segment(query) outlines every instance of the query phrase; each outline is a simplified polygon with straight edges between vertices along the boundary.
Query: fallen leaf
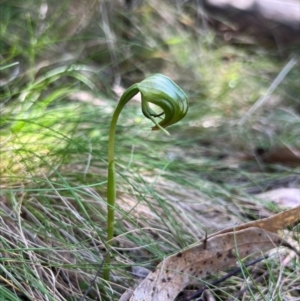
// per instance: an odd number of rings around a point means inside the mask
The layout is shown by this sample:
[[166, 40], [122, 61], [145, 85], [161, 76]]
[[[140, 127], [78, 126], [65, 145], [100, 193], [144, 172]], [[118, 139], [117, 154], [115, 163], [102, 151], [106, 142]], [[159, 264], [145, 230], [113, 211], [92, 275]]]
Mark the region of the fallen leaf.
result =
[[271, 232], [276, 232], [282, 229], [292, 225], [300, 221], [300, 206], [298, 206], [298, 207], [284, 211], [284, 212], [279, 213], [267, 218], [242, 224], [235, 227], [228, 228], [217, 232], [211, 235], [210, 236], [210, 237], [221, 234], [226, 233], [233, 231], [237, 231], [251, 227], [257, 227], [262, 228]]
[[276, 234], [257, 227], [251, 227], [249, 228], [215, 235], [198, 245], [178, 253], [167, 258], [160, 263], [155, 270], [149, 274], [135, 290], [129, 301], [173, 301], [179, 293], [187, 286], [196, 282], [220, 270], [234, 266], [238, 260], [253, 255], [259, 255], [278, 246], [285, 246], [293, 249], [290, 245]]
[[175, 299], [179, 292], [187, 286], [196, 282], [220, 270], [233, 266], [238, 260], [249, 256], [258, 255], [279, 246], [284, 246], [293, 250], [298, 254], [300, 253], [287, 242], [274, 233], [286, 227], [294, 224], [300, 220], [300, 206], [264, 219], [243, 224], [235, 227], [222, 230], [211, 235], [199, 244], [184, 251], [171, 256], [167, 258], [157, 266], [156, 270], [150, 273], [137, 287], [132, 293], [128, 294], [128, 289], [126, 297], [123, 295], [120, 300], [125, 301], [171, 301]]
[[300, 166], [300, 149], [298, 148], [289, 147], [285, 146], [287, 147], [280, 147], [269, 150], [261, 149], [257, 149], [256, 152], [257, 156], [265, 163], [280, 164], [286, 165], [294, 167]]

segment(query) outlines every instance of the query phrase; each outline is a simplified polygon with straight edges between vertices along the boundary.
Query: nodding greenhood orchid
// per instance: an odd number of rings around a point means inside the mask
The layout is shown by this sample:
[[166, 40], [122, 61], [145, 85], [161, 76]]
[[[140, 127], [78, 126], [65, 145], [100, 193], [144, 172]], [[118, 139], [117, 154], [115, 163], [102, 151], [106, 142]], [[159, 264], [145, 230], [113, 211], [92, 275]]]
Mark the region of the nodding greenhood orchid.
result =
[[[165, 128], [178, 122], [187, 114], [188, 108], [188, 102], [187, 97], [183, 90], [168, 77], [161, 74], [155, 74], [136, 84], [135, 84], [128, 88], [123, 94], [114, 112], [110, 126], [108, 150], [108, 172], [107, 195], [107, 209], [108, 207], [107, 220], [108, 225], [107, 232], [107, 243], [108, 247], [111, 246], [114, 233], [114, 212], [116, 195], [115, 174], [114, 151], [114, 139], [116, 126], [118, 118], [123, 108], [129, 100], [131, 100], [137, 93], [141, 93], [141, 104], [143, 115], [154, 123], [152, 130], [156, 130], [160, 129], [168, 134]], [[109, 276], [110, 254], [106, 258], [106, 266], [104, 269], [103, 278], [109, 281]], [[160, 108], [162, 112], [158, 114], [150, 108], [150, 104], [154, 104]], [[163, 116], [159, 123], [154, 119]]]
[[[142, 100], [142, 111], [145, 116], [146, 117], [152, 120], [155, 125], [152, 130], [164, 129], [166, 127], [176, 123], [182, 119], [187, 113], [188, 109], [188, 102], [187, 97], [181, 88], [177, 85], [169, 78], [161, 74], [156, 74], [152, 76], [143, 80], [141, 83], [137, 84]], [[149, 103], [151, 103], [161, 108], [163, 112], [158, 115], [150, 109]], [[164, 113], [164, 118], [158, 124], [153, 117], [160, 117], [158, 116]]]

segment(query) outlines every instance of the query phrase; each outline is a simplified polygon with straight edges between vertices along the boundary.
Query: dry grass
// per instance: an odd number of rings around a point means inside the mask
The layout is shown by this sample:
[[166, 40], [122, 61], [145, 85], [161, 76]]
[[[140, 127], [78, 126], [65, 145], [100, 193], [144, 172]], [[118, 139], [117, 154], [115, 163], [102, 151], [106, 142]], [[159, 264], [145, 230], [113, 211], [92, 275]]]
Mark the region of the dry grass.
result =
[[[1, 151], [0, 250], [1, 254], [0, 295], [5, 300], [52, 300], [58, 301], [81, 300], [98, 271], [105, 256], [106, 218], [106, 160], [108, 125], [117, 97], [111, 90], [118, 91], [154, 72], [164, 73], [172, 77], [189, 94], [190, 112], [184, 121], [170, 129], [171, 137], [149, 132], [150, 124], [142, 118], [138, 100], [130, 103], [120, 118], [117, 136], [117, 217], [111, 281], [106, 284], [99, 275], [85, 300], [101, 300], [105, 292], [107, 298], [117, 300], [122, 293], [136, 281], [131, 272], [133, 267], [140, 266], [152, 269], [165, 257], [196, 242], [208, 233], [250, 220], [265, 217], [282, 209], [273, 204], [260, 202], [251, 195], [276, 187], [300, 187], [299, 168], [262, 162], [256, 157], [255, 149], [282, 146], [299, 147], [299, 69], [293, 68], [266, 103], [242, 127], [237, 124], [257, 99], [264, 94], [285, 64], [274, 52], [260, 49], [258, 45], [246, 47], [225, 44], [196, 18], [198, 8], [188, 3], [175, 6], [165, 1], [158, 11], [157, 0], [138, 4], [128, 11], [118, 2], [114, 4], [91, 1], [85, 6], [78, 6], [83, 19], [75, 26], [72, 20], [74, 9], [68, 1], [48, 3], [48, 14], [42, 19], [43, 3], [13, 5], [7, 1], [3, 7], [5, 31], [2, 38], [3, 67], [18, 61], [19, 65], [2, 69], [3, 77], [1, 95]], [[295, 257], [284, 267], [281, 258], [272, 258], [240, 276], [235, 276], [214, 290], [217, 300], [300, 300], [299, 289], [300, 276], [299, 259]], [[295, 226], [288, 234], [297, 236], [299, 229]], [[96, 7], [93, 15], [89, 12], [91, 7]], [[254, 278], [256, 283], [253, 287], [249, 284]]]

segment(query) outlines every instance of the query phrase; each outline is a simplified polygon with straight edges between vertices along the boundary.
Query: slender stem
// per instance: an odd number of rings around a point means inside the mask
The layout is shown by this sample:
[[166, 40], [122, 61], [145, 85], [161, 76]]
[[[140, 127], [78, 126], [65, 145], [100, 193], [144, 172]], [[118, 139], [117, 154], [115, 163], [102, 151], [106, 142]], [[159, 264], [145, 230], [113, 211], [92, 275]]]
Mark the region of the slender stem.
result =
[[[116, 194], [115, 169], [114, 153], [114, 149], [115, 133], [118, 118], [123, 108], [129, 100], [139, 92], [137, 84], [134, 84], [124, 92], [114, 112], [110, 125], [109, 139], [108, 146], [108, 171], [107, 194], [107, 245], [109, 248], [112, 244], [112, 241], [114, 233], [114, 217]], [[111, 257], [109, 253], [105, 261], [105, 267], [103, 270], [103, 278], [108, 281], [109, 279], [110, 265], [110, 261]]]

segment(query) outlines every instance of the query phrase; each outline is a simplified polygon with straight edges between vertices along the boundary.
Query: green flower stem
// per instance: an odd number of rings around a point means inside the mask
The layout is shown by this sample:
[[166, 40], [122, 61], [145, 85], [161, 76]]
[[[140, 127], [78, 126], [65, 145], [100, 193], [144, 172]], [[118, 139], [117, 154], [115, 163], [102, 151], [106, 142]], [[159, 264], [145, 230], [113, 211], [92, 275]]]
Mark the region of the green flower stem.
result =
[[[156, 130], [160, 129], [169, 134], [164, 128], [178, 122], [186, 115], [188, 108], [188, 102], [185, 93], [169, 78], [160, 74], [156, 74], [145, 79], [141, 82], [133, 85], [124, 92], [114, 112], [111, 122], [110, 127], [108, 147], [108, 172], [107, 195], [107, 246], [109, 251], [113, 241], [114, 231], [114, 218], [116, 195], [115, 173], [114, 150], [115, 131], [118, 119], [121, 112], [126, 103], [134, 97], [137, 93], [141, 92], [141, 101], [142, 111], [145, 117], [151, 120], [155, 125], [151, 130]], [[103, 271], [103, 279], [109, 281], [110, 263], [110, 254], [108, 254], [105, 261], [105, 265]], [[154, 104], [163, 110], [158, 114], [151, 109], [150, 104]], [[156, 118], [162, 116], [163, 114], [164, 116], [158, 124], [155, 119]]]
[[[108, 171], [107, 194], [107, 224], [108, 222], [107, 231], [107, 243], [109, 248], [112, 244], [112, 241], [114, 233], [114, 215], [116, 195], [115, 167], [114, 154], [114, 150], [115, 132], [118, 119], [121, 112], [123, 108], [129, 100], [136, 95], [139, 91], [136, 84], [135, 84], [125, 91], [120, 100], [114, 112], [113, 116], [111, 120], [110, 127], [108, 147]], [[106, 258], [105, 263], [106, 268], [104, 268], [103, 278], [106, 280], [109, 280], [109, 275], [110, 267], [109, 269], [110, 261], [110, 254], [108, 254]]]
[[111, 244], [111, 239], [113, 238], [114, 230], [114, 211], [116, 195], [115, 172], [114, 152], [114, 148], [115, 132], [118, 118], [123, 108], [130, 99], [136, 95], [139, 91], [136, 84], [125, 91], [120, 100], [115, 110], [111, 121], [110, 128], [109, 136], [108, 153], [108, 161], [109, 165], [108, 174], [107, 195], [108, 211], [108, 223], [107, 240], [108, 244]]

